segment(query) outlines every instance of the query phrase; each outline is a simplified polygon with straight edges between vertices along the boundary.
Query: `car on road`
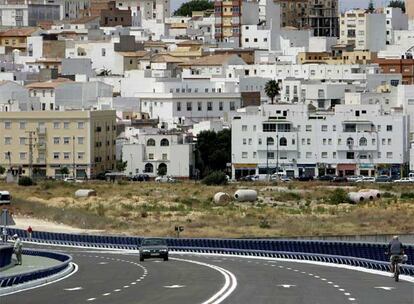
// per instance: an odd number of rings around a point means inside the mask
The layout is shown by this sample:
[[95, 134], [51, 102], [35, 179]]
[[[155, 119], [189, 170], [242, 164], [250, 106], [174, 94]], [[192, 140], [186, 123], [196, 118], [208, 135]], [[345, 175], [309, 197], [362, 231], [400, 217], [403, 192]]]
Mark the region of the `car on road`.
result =
[[414, 183], [414, 179], [408, 177], [404, 177], [404, 178], [394, 180], [393, 182], [396, 183]]
[[159, 176], [155, 178], [155, 182], [164, 183], [174, 183], [178, 181], [174, 178], [170, 176]]
[[334, 180], [335, 176], [331, 175], [321, 175], [323, 176], [319, 176], [318, 179], [320, 181], [328, 181], [330, 182]]
[[348, 182], [348, 178], [344, 176], [335, 176], [333, 180], [333, 182], [338, 183], [344, 183]]
[[0, 191], [0, 205], [10, 205], [11, 201], [11, 196], [9, 192], [7, 191]]
[[361, 179], [363, 178], [363, 176], [355, 175], [351, 175], [353, 176], [348, 176], [347, 178], [349, 182], [356, 182]]
[[63, 181], [69, 183], [82, 183], [85, 181], [81, 180], [71, 177], [67, 177], [66, 179], [65, 177]]
[[304, 181], [302, 182], [311, 181], [314, 179], [313, 176], [307, 175], [301, 175], [303, 176], [300, 176], [296, 179], [299, 181]]
[[382, 176], [378, 176], [375, 180], [376, 183], [387, 183], [392, 182], [392, 180], [389, 176], [385, 175], [380, 175]]
[[141, 181], [139, 182], [145, 181], [149, 181], [150, 179], [149, 175], [147, 174], [139, 174], [134, 176], [133, 176], [129, 179], [132, 181]]
[[356, 183], [374, 183], [376, 181], [375, 177], [367, 177], [365, 176], [356, 181]]
[[144, 238], [141, 242], [140, 246], [139, 247], [139, 253], [140, 261], [144, 261], [145, 259], [154, 258], [161, 258], [165, 261], [168, 261], [169, 253], [169, 251], [167, 243], [165, 239], [159, 238]]

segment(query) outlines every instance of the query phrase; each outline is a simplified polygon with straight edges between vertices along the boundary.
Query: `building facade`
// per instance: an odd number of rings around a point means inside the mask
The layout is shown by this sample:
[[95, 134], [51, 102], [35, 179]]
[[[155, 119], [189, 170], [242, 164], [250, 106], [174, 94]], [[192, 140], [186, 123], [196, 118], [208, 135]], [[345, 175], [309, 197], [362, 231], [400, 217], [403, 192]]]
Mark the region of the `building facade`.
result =
[[0, 165], [10, 170], [15, 174], [19, 174], [44, 177], [54, 177], [60, 175], [62, 168], [67, 168], [71, 174], [79, 178], [92, 177], [107, 170], [114, 170], [116, 161], [115, 149], [116, 131], [116, 118], [115, 111], [55, 111], [52, 116], [50, 112], [35, 111], [31, 112], [0, 112]]
[[407, 116], [397, 112], [387, 115], [383, 114], [380, 105], [337, 105], [334, 112], [321, 112], [309, 111], [306, 105], [295, 105], [279, 104], [244, 109], [244, 113], [240, 111], [232, 118], [232, 173], [234, 178], [239, 178], [246, 175], [274, 173], [278, 170], [289, 176], [315, 176], [327, 174], [335, 174], [345, 176], [354, 175], [375, 176], [381, 174], [397, 174], [408, 164]]

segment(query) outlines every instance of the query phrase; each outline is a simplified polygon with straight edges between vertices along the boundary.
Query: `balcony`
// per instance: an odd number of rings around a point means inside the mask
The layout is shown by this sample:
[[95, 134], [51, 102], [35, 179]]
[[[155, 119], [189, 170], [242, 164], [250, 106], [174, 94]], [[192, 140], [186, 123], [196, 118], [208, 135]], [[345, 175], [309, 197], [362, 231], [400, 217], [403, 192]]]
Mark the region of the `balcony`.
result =
[[378, 147], [377, 133], [367, 133], [369, 132], [363, 133], [349, 132], [345, 133], [345, 132], [338, 136], [337, 141], [340, 139], [341, 143], [337, 145], [337, 151], [356, 151], [360, 152], [367, 151], [377, 151]]

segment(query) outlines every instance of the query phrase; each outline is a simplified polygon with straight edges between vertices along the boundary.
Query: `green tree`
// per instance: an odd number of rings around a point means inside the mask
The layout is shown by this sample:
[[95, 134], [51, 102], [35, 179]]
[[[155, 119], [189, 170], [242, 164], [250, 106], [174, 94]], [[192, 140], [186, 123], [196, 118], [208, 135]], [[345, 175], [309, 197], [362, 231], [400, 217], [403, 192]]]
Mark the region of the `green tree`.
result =
[[223, 185], [227, 184], [227, 179], [226, 174], [220, 171], [213, 171], [213, 172], [206, 176], [202, 181], [203, 184], [210, 185]]
[[0, 166], [0, 175], [4, 174], [6, 170], [4, 167]]
[[388, 6], [388, 7], [401, 8], [404, 13], [405, 13], [406, 9], [405, 6], [405, 2], [401, 0], [391, 0]]
[[69, 173], [69, 169], [66, 167], [64, 167], [60, 169], [60, 173], [63, 175], [68, 175]]
[[267, 96], [271, 99], [271, 102], [273, 105], [275, 97], [279, 95], [280, 91], [279, 84], [274, 80], [269, 80], [265, 85], [265, 92]]
[[375, 9], [374, 3], [373, 0], [370, 0], [367, 11], [370, 13], [374, 13]]
[[231, 162], [231, 129], [225, 129], [219, 132], [209, 131], [204, 131], [200, 133], [197, 137], [196, 150], [195, 152], [196, 156], [196, 167], [200, 172], [202, 177], [207, 175], [213, 171], [222, 171], [226, 170], [227, 163]]
[[120, 160], [118, 160], [116, 164], [116, 167], [117, 171], [121, 172], [125, 171], [125, 170], [127, 166], [127, 161], [123, 161], [122, 159]]
[[193, 1], [186, 2], [181, 5], [174, 13], [175, 16], [191, 16], [193, 11], [203, 11], [209, 9], [214, 9], [214, 2], [211, 2], [207, 0], [191, 0]]

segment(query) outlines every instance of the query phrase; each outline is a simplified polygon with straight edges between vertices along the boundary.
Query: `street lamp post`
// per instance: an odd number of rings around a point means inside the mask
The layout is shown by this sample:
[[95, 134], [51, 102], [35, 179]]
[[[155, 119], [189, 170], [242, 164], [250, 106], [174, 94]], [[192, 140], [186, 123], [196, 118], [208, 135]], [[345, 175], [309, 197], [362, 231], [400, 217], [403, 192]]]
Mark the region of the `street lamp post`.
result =
[[269, 148], [268, 150], [269, 144], [269, 137], [266, 137], [266, 165], [267, 181], [269, 181], [269, 162], [268, 158]]
[[277, 144], [276, 149], [276, 172], [278, 180], [279, 178], [279, 136], [277, 133], [276, 138], [276, 146]]
[[72, 153], [73, 167], [73, 176], [76, 180], [77, 176], [76, 168], [75, 157], [75, 136], [73, 136], [72, 141], [72, 151], [73, 149]]

